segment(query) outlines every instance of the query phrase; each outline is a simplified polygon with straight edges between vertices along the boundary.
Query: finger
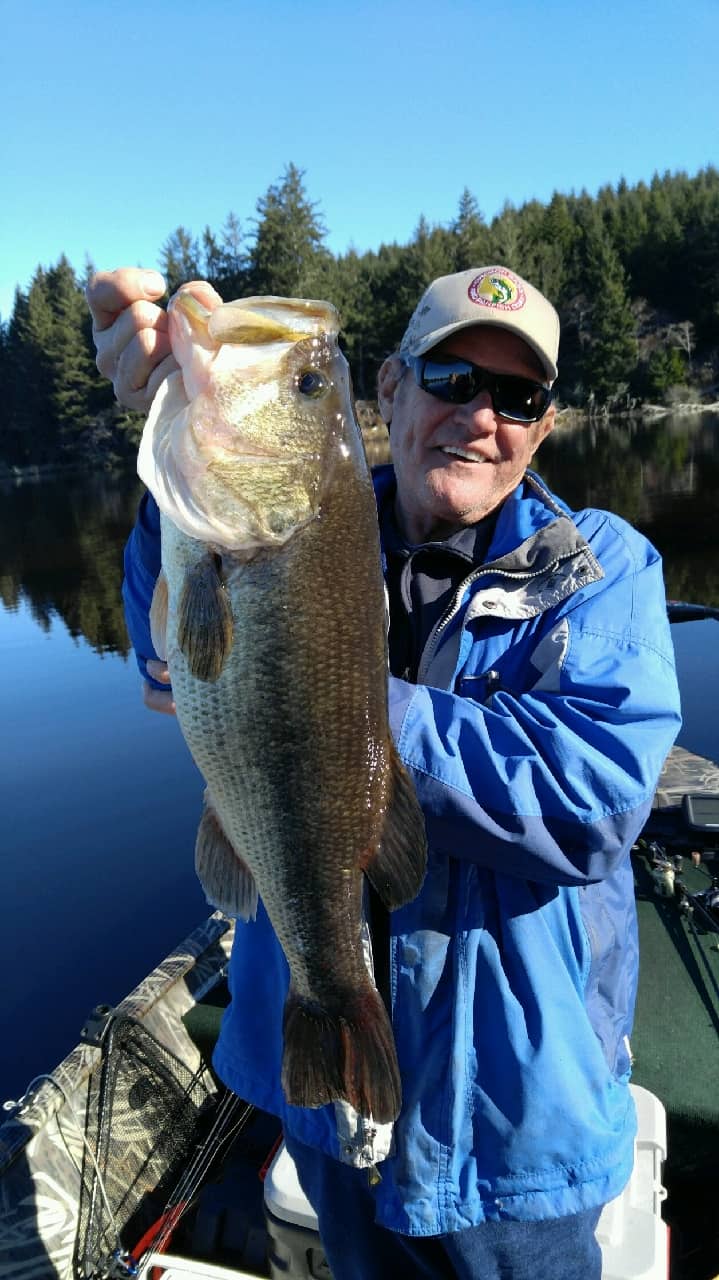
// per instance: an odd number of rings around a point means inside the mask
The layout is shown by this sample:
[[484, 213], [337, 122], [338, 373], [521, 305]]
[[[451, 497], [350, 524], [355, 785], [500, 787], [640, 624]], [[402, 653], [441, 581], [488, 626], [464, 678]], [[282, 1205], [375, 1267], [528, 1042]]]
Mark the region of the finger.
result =
[[97, 273], [88, 284], [86, 291], [87, 302], [93, 318], [94, 327], [99, 331], [112, 325], [119, 313], [134, 302], [146, 300], [157, 301], [166, 291], [166, 285], [163, 277], [157, 271], [138, 268], [120, 268], [114, 271]]
[[[148, 410], [160, 385], [171, 373], [177, 371], [180, 367], [174, 356], [170, 354], [156, 366], [148, 380], [144, 392], [145, 400]], [[136, 393], [138, 397], [144, 393]]]
[[158, 690], [145, 682], [143, 684], [143, 699], [145, 707], [150, 710], [170, 715], [176, 715], [176, 710], [175, 703], [171, 691]]
[[[146, 394], [149, 381], [159, 365], [172, 355], [170, 340], [166, 329], [142, 328], [134, 335], [116, 360], [113, 379], [116, 394], [122, 403], [128, 403], [128, 398], [138, 393], [142, 396]], [[165, 369], [164, 377], [169, 370]]]
[[[139, 302], [130, 305], [118, 315], [112, 325], [104, 329], [93, 328], [93, 336], [97, 351], [96, 363], [99, 371], [114, 382], [116, 376], [118, 363], [123, 354], [140, 332], [147, 330], [167, 334], [168, 330], [168, 317], [165, 311], [153, 304], [146, 302]], [[144, 384], [149, 374], [148, 370], [144, 376], [136, 381], [137, 386]], [[140, 358], [139, 348], [135, 353]], [[159, 358], [164, 358], [165, 350]]]
[[187, 282], [178, 288], [177, 293], [188, 292], [192, 294], [195, 298], [210, 310], [214, 310], [217, 306], [222, 304], [222, 298], [218, 292], [205, 280]]
[[170, 684], [170, 676], [168, 667], [166, 663], [159, 659], [148, 659], [146, 663], [147, 673], [155, 680], [166, 684]]

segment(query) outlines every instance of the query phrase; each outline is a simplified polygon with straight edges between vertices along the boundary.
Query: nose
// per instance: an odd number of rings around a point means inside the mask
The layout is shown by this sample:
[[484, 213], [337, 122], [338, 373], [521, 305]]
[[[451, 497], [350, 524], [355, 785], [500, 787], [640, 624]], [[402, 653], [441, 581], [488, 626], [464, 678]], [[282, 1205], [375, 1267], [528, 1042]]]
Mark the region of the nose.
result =
[[474, 435], [483, 436], [494, 432], [497, 427], [497, 420], [489, 391], [483, 389], [468, 403], [457, 407], [457, 418], [461, 421], [464, 428]]

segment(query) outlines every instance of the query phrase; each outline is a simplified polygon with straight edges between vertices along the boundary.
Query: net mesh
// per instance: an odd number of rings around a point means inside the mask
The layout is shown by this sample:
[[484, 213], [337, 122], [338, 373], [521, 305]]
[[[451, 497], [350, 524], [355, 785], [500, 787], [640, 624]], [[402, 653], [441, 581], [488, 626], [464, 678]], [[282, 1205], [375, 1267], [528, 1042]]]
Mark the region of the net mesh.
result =
[[206, 1084], [131, 1017], [115, 1016], [103, 1040], [103, 1066], [94, 1076], [87, 1103], [86, 1136], [95, 1156], [97, 1167], [86, 1152], [83, 1167], [75, 1264], [75, 1276], [88, 1278], [104, 1275], [106, 1260], [118, 1246], [130, 1250], [160, 1215], [187, 1159], [201, 1137], [213, 1096]]

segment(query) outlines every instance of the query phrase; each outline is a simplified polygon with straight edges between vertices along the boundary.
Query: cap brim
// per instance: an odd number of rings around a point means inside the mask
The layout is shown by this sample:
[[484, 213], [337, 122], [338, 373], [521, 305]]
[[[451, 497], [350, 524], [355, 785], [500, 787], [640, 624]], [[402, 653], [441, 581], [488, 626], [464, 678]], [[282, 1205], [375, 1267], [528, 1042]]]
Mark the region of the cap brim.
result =
[[487, 325], [514, 333], [535, 353], [551, 384], [558, 376], [558, 367], [547, 355], [527, 334], [519, 324], [513, 324], [511, 318], [501, 319], [493, 314], [485, 319], [481, 315], [443, 326], [423, 336], [419, 342], [400, 347], [400, 351], [415, 356], [422, 356], [452, 334], [467, 328], [472, 328]]

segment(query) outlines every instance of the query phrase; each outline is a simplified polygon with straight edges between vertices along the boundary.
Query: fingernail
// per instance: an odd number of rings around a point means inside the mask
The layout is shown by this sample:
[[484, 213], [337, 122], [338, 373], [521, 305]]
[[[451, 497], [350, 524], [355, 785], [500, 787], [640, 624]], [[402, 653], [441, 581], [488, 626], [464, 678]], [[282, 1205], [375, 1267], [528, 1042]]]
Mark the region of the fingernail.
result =
[[164, 293], [166, 288], [164, 279], [159, 272], [152, 270], [143, 271], [142, 278], [142, 285], [147, 296], [156, 297]]

